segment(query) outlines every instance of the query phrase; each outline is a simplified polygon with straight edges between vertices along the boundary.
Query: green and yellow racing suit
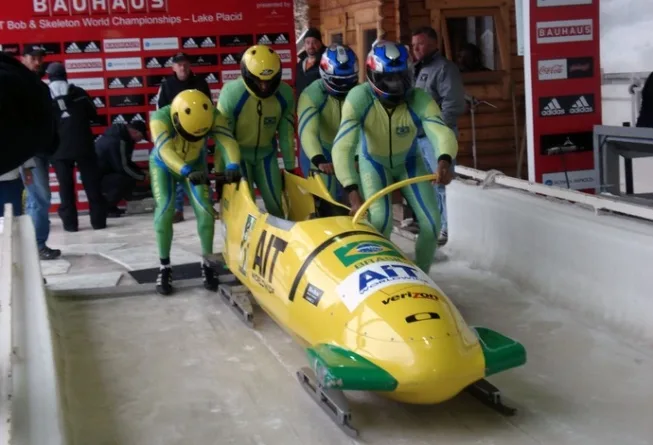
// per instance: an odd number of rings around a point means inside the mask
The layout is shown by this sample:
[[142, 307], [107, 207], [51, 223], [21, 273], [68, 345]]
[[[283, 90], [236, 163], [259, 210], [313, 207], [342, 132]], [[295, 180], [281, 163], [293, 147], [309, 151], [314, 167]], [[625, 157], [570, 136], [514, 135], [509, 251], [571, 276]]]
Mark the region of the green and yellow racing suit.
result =
[[[310, 84], [301, 94], [298, 101], [297, 114], [299, 118], [298, 123], [301, 148], [300, 155], [300, 166], [304, 176], [308, 177], [312, 164], [315, 169], [322, 163], [332, 163], [331, 149], [340, 124], [341, 116], [341, 109], [345, 98], [339, 98], [328, 93], [322, 80], [318, 79]], [[337, 179], [331, 175], [321, 174], [322, 179], [327, 187], [332, 197], [337, 200]]]
[[[150, 154], [149, 163], [151, 184], [156, 206], [154, 222], [160, 259], [168, 259], [170, 254], [173, 232], [174, 203], [176, 184], [181, 182], [192, 205], [197, 221], [197, 228], [203, 255], [213, 254], [214, 222], [214, 213], [209, 193], [209, 183], [193, 185], [187, 177], [193, 171], [203, 170], [208, 174], [206, 155], [207, 138], [211, 136], [221, 135], [221, 151], [235, 156], [238, 151], [236, 141], [224, 131], [225, 120], [215, 109], [213, 129], [205, 138], [196, 142], [189, 142], [176, 132], [172, 122], [169, 105], [154, 112], [150, 120], [150, 130], [154, 148]], [[216, 157], [220, 156], [216, 149]], [[216, 159], [216, 165], [220, 159]]]
[[223, 149], [224, 161], [228, 169], [230, 164], [240, 164], [242, 174], [248, 181], [253, 194], [253, 182], [258, 187], [268, 212], [276, 217], [283, 217], [282, 194], [282, 181], [277, 156], [277, 133], [285, 170], [295, 170], [295, 139], [294, 130], [295, 108], [294, 93], [288, 84], [281, 82], [278, 91], [270, 97], [261, 99], [249, 93], [242, 78], [224, 84], [219, 97], [218, 110], [226, 119], [226, 126], [216, 136], [216, 140], [221, 149], [233, 134], [237, 141], [240, 149], [236, 154]]
[[[416, 87], [410, 91], [405, 102], [393, 109], [386, 109], [374, 94], [368, 83], [353, 88], [346, 98], [342, 111], [342, 121], [332, 149], [334, 168], [338, 179], [347, 192], [361, 188], [363, 199], [367, 198], [396, 181], [429, 174], [419, 150], [417, 140], [418, 131], [422, 127], [436, 153], [436, 159], [446, 159], [450, 161], [457, 155], [458, 148], [455, 135], [446, 125], [441, 118], [440, 108], [428, 93]], [[435, 251], [440, 229], [440, 216], [435, 193], [429, 181], [402, 187], [402, 193], [415, 213], [420, 229], [416, 244], [416, 264], [428, 274]], [[392, 229], [391, 196], [387, 195], [374, 203], [369, 210], [370, 222], [389, 239]], [[355, 169], [354, 154], [358, 154], [360, 178]]]

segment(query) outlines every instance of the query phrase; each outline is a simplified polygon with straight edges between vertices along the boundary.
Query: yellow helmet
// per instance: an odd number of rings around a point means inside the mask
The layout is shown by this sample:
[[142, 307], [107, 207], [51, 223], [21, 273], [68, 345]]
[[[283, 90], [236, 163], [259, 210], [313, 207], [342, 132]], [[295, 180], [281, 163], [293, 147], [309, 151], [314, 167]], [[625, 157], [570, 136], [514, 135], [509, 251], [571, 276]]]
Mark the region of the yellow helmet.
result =
[[175, 130], [185, 139], [191, 142], [195, 142], [200, 140], [207, 135], [213, 124], [214, 116], [214, 110], [210, 99], [203, 93], [196, 89], [189, 89], [178, 93], [172, 101], [170, 110], [171, 116]]
[[241, 60], [241, 73], [246, 86], [250, 93], [260, 98], [264, 98], [269, 97], [275, 94], [281, 82], [282, 73], [280, 56], [273, 49], [265, 45], [256, 45], [247, 49]]

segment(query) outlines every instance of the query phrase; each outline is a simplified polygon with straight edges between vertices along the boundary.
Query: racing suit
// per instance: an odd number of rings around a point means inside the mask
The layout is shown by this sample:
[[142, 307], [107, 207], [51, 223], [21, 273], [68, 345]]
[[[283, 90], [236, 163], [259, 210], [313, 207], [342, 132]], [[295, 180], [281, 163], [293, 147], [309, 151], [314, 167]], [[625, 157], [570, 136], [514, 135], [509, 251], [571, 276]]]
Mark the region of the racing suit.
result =
[[[206, 151], [207, 138], [223, 131], [224, 119], [215, 109], [213, 129], [205, 138], [196, 142], [189, 142], [176, 133], [170, 113], [170, 104], [154, 112], [150, 120], [150, 130], [154, 148], [150, 154], [149, 167], [152, 188], [156, 206], [154, 222], [160, 259], [169, 259], [173, 234], [174, 205], [176, 184], [181, 182], [192, 205], [197, 221], [197, 229], [201, 244], [202, 254], [205, 256], [213, 253], [214, 226], [214, 212], [209, 194], [209, 184], [192, 184], [188, 178], [190, 172], [203, 170], [208, 174]], [[238, 150], [234, 139], [224, 135], [222, 150], [234, 157]]]
[[[436, 157], [452, 160], [457, 154], [457, 142], [454, 134], [442, 120], [437, 103], [423, 90], [411, 89], [405, 102], [393, 109], [386, 109], [376, 97], [369, 84], [365, 83], [352, 89], [346, 98], [342, 111], [342, 121], [332, 151], [335, 171], [338, 179], [347, 192], [360, 188], [364, 200], [393, 182], [430, 173], [420, 153], [417, 141], [418, 130], [423, 129], [436, 152]], [[440, 217], [437, 198], [430, 182], [421, 182], [402, 188], [402, 193], [415, 213], [420, 229], [416, 244], [416, 265], [427, 273], [432, 262], [440, 229]], [[391, 196], [387, 195], [371, 205], [369, 215], [372, 225], [386, 237], [390, 238], [392, 227]], [[354, 154], [358, 154], [360, 181], [354, 167]]]
[[[298, 101], [297, 115], [299, 116], [299, 136], [301, 145], [300, 158], [300, 167], [304, 176], [308, 177], [312, 163], [315, 168], [324, 163], [332, 163], [331, 149], [340, 124], [341, 113], [344, 97], [340, 99], [327, 93], [323, 81], [319, 80], [310, 84], [301, 94]], [[337, 200], [338, 188], [336, 177], [322, 173], [321, 177], [333, 198]]]
[[[282, 202], [282, 178], [277, 158], [277, 131], [285, 169], [292, 171], [295, 167], [295, 147], [294, 130], [295, 108], [294, 93], [288, 84], [281, 82], [278, 91], [272, 96], [262, 99], [250, 94], [242, 78], [226, 83], [220, 93], [218, 107], [220, 114], [226, 118], [226, 123], [216, 135], [216, 141], [223, 153], [223, 161], [229, 170], [230, 164], [240, 165], [242, 175], [247, 179], [253, 195], [254, 193], [253, 183], [255, 182], [261, 194], [268, 212], [277, 217], [284, 217]], [[236, 152], [222, 149], [224, 145], [229, 142], [232, 133], [241, 149]]]

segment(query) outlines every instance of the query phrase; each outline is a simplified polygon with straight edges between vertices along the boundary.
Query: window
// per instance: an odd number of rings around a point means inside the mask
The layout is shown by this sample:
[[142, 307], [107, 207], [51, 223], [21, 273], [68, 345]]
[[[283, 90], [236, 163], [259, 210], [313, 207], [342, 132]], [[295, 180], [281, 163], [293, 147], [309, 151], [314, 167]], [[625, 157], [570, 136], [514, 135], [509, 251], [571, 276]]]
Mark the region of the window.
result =
[[477, 72], [502, 70], [501, 65], [495, 26], [494, 17], [490, 16], [474, 16], [470, 17], [450, 17], [445, 20], [449, 39], [448, 57], [457, 63], [462, 72]]
[[343, 33], [337, 32], [339, 33], [332, 33], [330, 37], [330, 42], [327, 43], [329, 44], [337, 44], [342, 45], [344, 44], [344, 40]]

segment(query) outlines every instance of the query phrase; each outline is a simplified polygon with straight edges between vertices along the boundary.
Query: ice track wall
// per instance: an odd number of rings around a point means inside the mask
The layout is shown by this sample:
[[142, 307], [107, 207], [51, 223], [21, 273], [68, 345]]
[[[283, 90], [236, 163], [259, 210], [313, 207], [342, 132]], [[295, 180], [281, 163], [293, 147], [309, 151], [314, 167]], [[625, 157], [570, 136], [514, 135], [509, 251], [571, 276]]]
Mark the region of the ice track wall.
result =
[[[597, 321], [609, 324], [611, 329], [617, 329], [647, 341], [653, 341], [653, 222], [596, 212], [576, 204], [499, 185], [484, 186], [469, 180], [454, 181], [447, 189], [447, 200], [449, 215], [449, 244], [447, 248], [452, 255], [463, 257], [478, 267], [491, 270], [548, 299], [555, 304], [579, 311]], [[511, 179], [510, 182], [521, 182], [520, 188], [528, 188], [528, 182]], [[570, 193], [557, 189], [554, 194]]]
[[54, 357], [53, 340], [45, 289], [41, 272], [33, 225], [29, 216], [11, 217], [11, 205], [5, 205], [3, 227], [1, 236], [0, 267], [0, 394], [0, 445], [64, 445], [68, 443], [65, 436], [64, 421]]

